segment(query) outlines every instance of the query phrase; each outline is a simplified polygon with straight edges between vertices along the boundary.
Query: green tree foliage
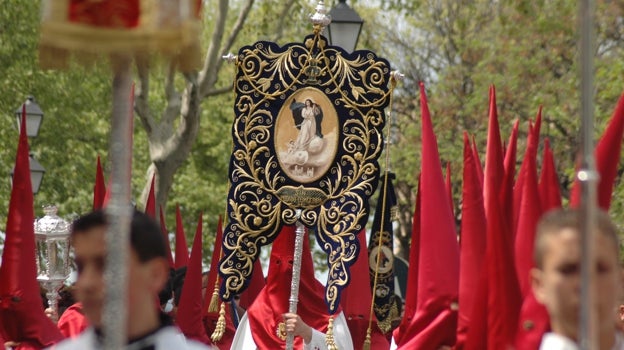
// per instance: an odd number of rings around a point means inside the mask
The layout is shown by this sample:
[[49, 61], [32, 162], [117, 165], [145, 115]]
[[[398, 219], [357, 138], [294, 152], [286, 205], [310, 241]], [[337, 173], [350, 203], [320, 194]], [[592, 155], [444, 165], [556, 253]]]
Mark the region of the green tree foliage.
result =
[[47, 204], [57, 204], [61, 215], [86, 212], [92, 205], [92, 190], [95, 174], [96, 158], [98, 154], [104, 155], [108, 145], [110, 86], [109, 75], [106, 70], [95, 66], [87, 69], [75, 65], [65, 72], [44, 71], [38, 68], [37, 52], [39, 13], [39, 3], [13, 0], [5, 0], [0, 7], [0, 76], [3, 82], [0, 86], [0, 109], [3, 115], [0, 120], [0, 228], [5, 226], [10, 194], [10, 173], [14, 165], [18, 138], [18, 132], [14, 112], [26, 99], [28, 95], [33, 95], [45, 113], [38, 137], [29, 140], [31, 151], [46, 171], [39, 193], [35, 197], [35, 215], [42, 216], [41, 206]]
[[[228, 170], [232, 144], [230, 135], [234, 114], [232, 82], [235, 74], [233, 65], [220, 62], [213, 85], [208, 93], [201, 98], [199, 110], [199, 128], [197, 136], [187, 157], [181, 161], [179, 169], [176, 170], [172, 185], [165, 197], [161, 197], [160, 203], [165, 205], [168, 229], [173, 230], [175, 221], [175, 205], [179, 203], [184, 219], [184, 225], [188, 236], [194, 234], [197, 220], [200, 212], [204, 213], [204, 231], [209, 233], [209, 238], [204, 240], [206, 246], [212, 248], [217, 219], [219, 215], [225, 216], [226, 202], [228, 187]], [[229, 52], [236, 53], [240, 47], [252, 44], [260, 40], [271, 40], [282, 44], [293, 41], [298, 41], [311, 32], [311, 27], [305, 18], [313, 10], [302, 1], [241, 1], [233, 2], [226, 14], [227, 18], [224, 29], [224, 39], [219, 48], [222, 54]], [[158, 113], [165, 113], [168, 104], [166, 92], [167, 77], [165, 69], [153, 69], [150, 73], [150, 93], [149, 107]], [[205, 4], [203, 43], [207, 56], [210, 52], [211, 45], [219, 45], [212, 40], [220, 14], [214, 11], [217, 1], [210, 1]], [[149, 167], [145, 166], [135, 173], [136, 188], [143, 188], [143, 195], [139, 197], [139, 205], [143, 205], [151, 171], [144, 172]], [[174, 78], [176, 92], [182, 92], [186, 87], [188, 77], [179, 75]], [[159, 159], [147, 156], [145, 165]], [[179, 115], [173, 125], [173, 129], [178, 126], [181, 119]], [[146, 142], [141, 145], [146, 151], [151, 145]], [[149, 138], [143, 127], [141, 133], [144, 138]], [[250, 13], [245, 15], [246, 8], [251, 2]]]
[[[375, 51], [407, 76], [396, 90], [392, 113], [391, 169], [396, 172], [400, 204], [399, 241], [405, 255], [408, 246], [416, 180], [420, 159], [420, 131], [417, 81], [426, 83], [434, 125], [443, 162], [451, 161], [456, 210], [460, 205], [462, 160], [461, 134], [466, 130], [474, 134], [482, 156], [485, 151], [487, 120], [488, 86], [496, 84], [502, 137], [507, 138], [514, 120], [520, 119], [519, 156], [524, 152], [528, 120], [534, 118], [539, 106], [544, 105], [542, 136], [551, 138], [563, 191], [566, 198], [572, 178], [579, 130], [578, 67], [576, 3], [563, 0], [516, 1], [474, 0], [385, 0], [373, 3], [349, 2], [366, 21], [358, 47]], [[37, 64], [37, 53], [39, 3], [14, 0], [4, 0], [0, 9], [0, 73], [4, 83], [0, 85], [0, 109], [5, 115], [0, 122], [0, 229], [4, 226], [10, 194], [9, 174], [13, 165], [18, 136], [13, 112], [30, 94], [34, 95], [46, 114], [39, 137], [30, 140], [33, 153], [47, 170], [40, 192], [35, 198], [36, 214], [41, 217], [40, 205], [51, 203], [59, 205], [61, 214], [82, 213], [91, 208], [96, 155], [101, 155], [108, 176], [107, 156], [110, 119], [111, 77], [107, 65], [77, 66], [62, 72], [42, 71]], [[221, 62], [211, 74], [210, 92], [205, 94], [198, 105], [198, 130], [189, 151], [175, 166], [173, 180], [164, 197], [168, 229], [174, 230], [175, 203], [181, 204], [186, 233], [193, 236], [199, 212], [204, 212], [206, 246], [211, 247], [217, 216], [224, 213], [227, 190], [227, 171], [231, 147], [230, 130], [233, 117], [233, 95], [230, 91], [235, 67]], [[282, 44], [300, 40], [312, 30], [307, 18], [317, 1], [290, 0], [234, 1], [205, 0], [203, 46], [207, 56], [212, 44], [216, 45], [216, 55], [262, 40], [271, 40]], [[596, 138], [601, 133], [623, 88], [624, 6], [619, 2], [601, 0], [597, 2], [596, 95]], [[158, 120], [170, 104], [169, 86], [181, 100], [190, 77], [168, 74], [167, 64], [157, 64], [149, 71], [150, 93], [145, 101]], [[138, 115], [135, 123], [133, 163], [133, 196], [142, 208], [149, 179], [145, 172], [157, 158], [150, 154], [150, 136]], [[623, 189], [617, 186], [611, 211], [618, 220], [624, 216]], [[178, 108], [170, 127], [174, 129], [180, 126], [182, 109]], [[222, 41], [216, 42], [214, 34], [220, 27], [223, 32]], [[225, 2], [228, 12], [216, 11]], [[216, 24], [226, 15], [222, 27]], [[336, 2], [326, 1], [328, 7]], [[383, 11], [375, 7], [381, 3]]]
[[[418, 12], [390, 11], [375, 18], [372, 25], [379, 29], [378, 40], [372, 39], [398, 69], [406, 72], [406, 79], [394, 105], [396, 137], [400, 146], [391, 148], [393, 164], [402, 164], [397, 168], [399, 197], [401, 201], [401, 229], [400, 238], [403, 254], [407, 253], [416, 180], [419, 169], [420, 129], [417, 81], [425, 82], [442, 161], [451, 161], [456, 212], [460, 207], [462, 159], [462, 134], [464, 130], [474, 134], [483, 160], [487, 133], [488, 89], [491, 84], [496, 85], [499, 116], [504, 141], [508, 137], [514, 120], [521, 120], [518, 148], [519, 163], [524, 152], [529, 119], [534, 120], [539, 106], [544, 106], [542, 138], [549, 137], [554, 150], [563, 196], [567, 199], [573, 175], [580, 126], [579, 105], [579, 79], [577, 33], [577, 6], [575, 2], [556, 0], [507, 2], [490, 0], [471, 0], [455, 1], [410, 1], [414, 7], [418, 2]], [[597, 1], [596, 91], [596, 139], [601, 134], [624, 88], [620, 78], [624, 72], [623, 53], [623, 23], [624, 7], [619, 2]], [[615, 195], [612, 214], [620, 220], [623, 216], [619, 187]]]
[[[38, 137], [30, 140], [31, 150], [46, 170], [42, 186], [35, 198], [36, 216], [42, 216], [41, 205], [52, 203], [59, 205], [59, 214], [64, 216], [81, 214], [91, 209], [96, 157], [101, 155], [105, 176], [109, 177], [108, 153], [111, 95], [111, 76], [109, 66], [103, 61], [87, 68], [76, 64], [66, 71], [44, 71], [39, 68], [37, 58], [39, 3], [7, 0], [0, 9], [0, 71], [4, 80], [0, 97], [0, 110], [4, 111], [6, 118], [0, 118], [0, 131], [2, 146], [0, 150], [0, 200], [0, 231], [5, 226], [10, 192], [9, 174], [14, 163], [18, 134], [13, 112], [29, 95], [33, 95], [46, 114]], [[231, 144], [229, 136], [233, 117], [233, 95], [230, 91], [235, 67], [223, 63], [217, 72], [214, 86], [218, 91], [203, 99], [199, 113], [201, 122], [197, 136], [187, 157], [181, 159], [171, 187], [171, 201], [163, 203], [167, 214], [166, 222], [170, 231], [175, 229], [175, 205], [180, 204], [184, 220], [184, 228], [189, 238], [193, 236], [200, 211], [204, 213], [204, 232], [209, 233], [204, 244], [211, 249], [218, 215], [224, 214], [227, 191], [227, 174]], [[260, 1], [232, 1], [231, 9], [225, 14], [224, 36], [233, 41], [228, 44], [235, 53], [240, 46], [251, 44], [259, 40], [275, 40], [286, 42], [303, 37], [309, 28], [299, 25], [312, 10], [311, 6], [295, 1]], [[132, 180], [132, 197], [140, 209], [145, 204], [141, 194], [152, 178], [144, 175], [153, 160], [150, 155], [148, 135], [139, 117], [135, 115]], [[149, 73], [151, 93], [146, 103], [158, 117], [167, 107], [167, 64], [159, 61], [155, 63]], [[205, 1], [203, 47], [209, 49], [213, 32], [221, 14], [214, 10], [219, 1]], [[182, 75], [175, 75], [171, 83], [176, 93], [183, 91], [187, 82]], [[251, 11], [240, 24], [241, 12], [248, 5]], [[170, 128], [177, 128], [181, 119], [177, 115]], [[240, 33], [234, 35], [235, 26], [241, 26]], [[135, 71], [135, 81], [140, 82]]]

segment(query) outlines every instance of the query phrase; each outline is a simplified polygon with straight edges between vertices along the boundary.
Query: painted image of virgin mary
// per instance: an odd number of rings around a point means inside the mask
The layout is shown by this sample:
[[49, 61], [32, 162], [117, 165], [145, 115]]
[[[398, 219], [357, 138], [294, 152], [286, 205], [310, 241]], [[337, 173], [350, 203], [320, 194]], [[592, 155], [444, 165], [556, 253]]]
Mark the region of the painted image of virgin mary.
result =
[[306, 98], [303, 103], [293, 100], [290, 106], [295, 126], [299, 131], [295, 140], [291, 140], [288, 149], [289, 157], [292, 162], [296, 164], [302, 165], [306, 163], [310, 155], [318, 153], [322, 150], [323, 144], [322, 124], [323, 116], [323, 112], [320, 106], [311, 98]]
[[323, 138], [322, 129], [323, 112], [319, 104], [315, 103], [311, 98], [306, 98], [304, 103], [293, 101], [290, 106], [296, 127], [299, 129], [299, 134], [295, 142], [295, 146], [299, 149], [307, 149], [314, 136], [321, 138]]

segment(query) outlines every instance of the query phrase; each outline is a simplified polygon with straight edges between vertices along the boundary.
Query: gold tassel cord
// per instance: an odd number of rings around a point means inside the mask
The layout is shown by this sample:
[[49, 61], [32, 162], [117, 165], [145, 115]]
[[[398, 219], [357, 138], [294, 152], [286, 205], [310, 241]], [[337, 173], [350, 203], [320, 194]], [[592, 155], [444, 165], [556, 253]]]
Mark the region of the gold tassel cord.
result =
[[[208, 313], [214, 313], [218, 311], [219, 303], [219, 278], [218, 271], [216, 271], [217, 274], [213, 291], [208, 308]], [[227, 220], [227, 206], [225, 209], [224, 216]], [[223, 255], [223, 251], [221, 249], [219, 256], [219, 260]], [[218, 243], [222, 245], [222, 242], [215, 242], [214, 247], [216, 247]], [[227, 223], [222, 223], [223, 227]], [[228, 192], [230, 186], [228, 183]], [[217, 263], [217, 270], [219, 267]]]
[[334, 321], [333, 316], [330, 316], [326, 335], [326, 343], [328, 350], [338, 350], [338, 346], [337, 348], [334, 338], [333, 331], [333, 323]]
[[[386, 139], [388, 142], [388, 146], [385, 155], [385, 171], [383, 181], [383, 190], [382, 194], [386, 192], [388, 180], [388, 174], [390, 159], [390, 140], [392, 123], [393, 93], [398, 81], [404, 76], [396, 70], [391, 73], [391, 88], [389, 91], [390, 102], [388, 108], [389, 109], [387, 121], [387, 134]], [[380, 262], [381, 249], [378, 249], [376, 258], [375, 271], [373, 283], [371, 303], [369, 311], [369, 317], [367, 331], [367, 338], [369, 348], [371, 343], [370, 336], [372, 329], [373, 315], [375, 308], [376, 291], [378, 283], [379, 266]], [[380, 227], [383, 231], [384, 223], [384, 212], [386, 205], [385, 201], [387, 197], [383, 196], [382, 211]], [[388, 327], [382, 327], [381, 323], [377, 322], [382, 332], [387, 333], [390, 329], [390, 323], [387, 319], [388, 323]], [[381, 247], [383, 235], [379, 234], [378, 246]], [[366, 349], [366, 342], [365, 340], [364, 348]]]
[[363, 350], [370, 350], [372, 341], [371, 340], [371, 329], [369, 326], [367, 329], [366, 337], [363, 346]]
[[222, 302], [221, 305], [219, 313], [219, 317], [213, 333], [211, 336], [211, 340], [216, 343], [217, 342], [219, 342], [222, 338], [225, 332], [226, 325], [225, 314], [225, 303]]
[[219, 286], [218, 277], [215, 283], [213, 291], [208, 308], [208, 312], [211, 313], [216, 313], [218, 310], [219, 304], [218, 306], [219, 301], [219, 297], [218, 294]]

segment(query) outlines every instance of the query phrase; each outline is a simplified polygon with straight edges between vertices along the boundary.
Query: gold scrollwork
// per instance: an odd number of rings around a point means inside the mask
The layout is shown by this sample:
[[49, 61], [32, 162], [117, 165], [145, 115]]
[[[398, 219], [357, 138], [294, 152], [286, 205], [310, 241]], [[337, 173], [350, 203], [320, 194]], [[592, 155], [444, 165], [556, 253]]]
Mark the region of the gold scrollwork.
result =
[[327, 199], [327, 195], [321, 190], [313, 188], [305, 188], [302, 186], [296, 187], [290, 186], [286, 186], [279, 189], [276, 193], [279, 198], [286, 204], [292, 207], [299, 208], [315, 208], [321, 205]]
[[[240, 49], [236, 63], [237, 73], [235, 82], [236, 100], [234, 106], [236, 117], [232, 130], [234, 147], [230, 167], [230, 189], [228, 201], [228, 224], [224, 230], [223, 257], [220, 264], [220, 272], [223, 278], [221, 294], [226, 301], [244, 288], [245, 282], [250, 275], [260, 247], [273, 241], [283, 224], [292, 224], [298, 219], [306, 226], [314, 228], [322, 248], [328, 255], [329, 274], [326, 289], [326, 299], [331, 311], [337, 310], [340, 290], [349, 283], [349, 267], [354, 263], [358, 253], [357, 233], [364, 228], [368, 215], [368, 200], [377, 186], [379, 175], [378, 159], [383, 147], [384, 108], [388, 105], [393, 87], [389, 63], [371, 52], [359, 51], [349, 54], [336, 47], [326, 45], [326, 40], [317, 32], [305, 39], [303, 44], [292, 43], [282, 47], [270, 42], [258, 42]], [[280, 164], [273, 140], [278, 113], [291, 96], [314, 83], [315, 89], [325, 94], [338, 115], [336, 157], [330, 168], [317, 179], [316, 174], [309, 183], [301, 183], [292, 179]], [[297, 208], [302, 210], [300, 216], [294, 215]]]

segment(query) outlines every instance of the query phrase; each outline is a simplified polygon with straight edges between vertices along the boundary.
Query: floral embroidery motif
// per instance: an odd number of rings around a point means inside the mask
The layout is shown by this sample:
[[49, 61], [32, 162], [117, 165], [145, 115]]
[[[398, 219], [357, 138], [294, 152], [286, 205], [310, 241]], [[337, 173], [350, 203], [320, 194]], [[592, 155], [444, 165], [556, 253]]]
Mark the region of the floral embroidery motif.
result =
[[278, 338], [284, 341], [286, 340], [286, 335], [287, 337], [286, 331], [285, 324], [284, 322], [280, 322], [277, 326], [276, 330], [276, 334]]

